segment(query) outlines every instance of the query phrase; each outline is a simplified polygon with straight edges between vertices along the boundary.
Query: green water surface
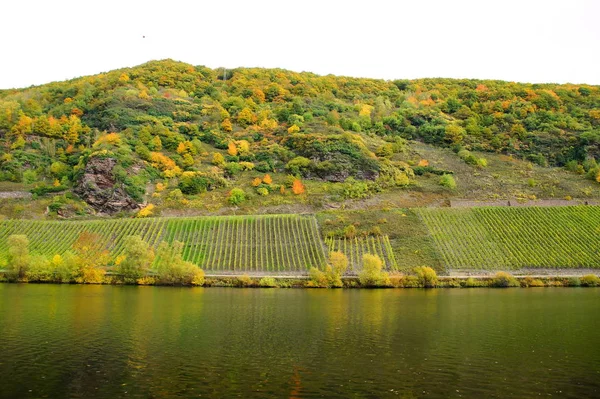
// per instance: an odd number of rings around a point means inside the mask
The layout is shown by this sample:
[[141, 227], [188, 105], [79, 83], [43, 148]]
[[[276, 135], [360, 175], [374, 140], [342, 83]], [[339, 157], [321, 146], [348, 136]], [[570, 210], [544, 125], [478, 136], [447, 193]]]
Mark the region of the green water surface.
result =
[[279, 397], [295, 398], [464, 397], [538, 397], [585, 398], [600, 397], [600, 288], [470, 289], [393, 289], [371, 290], [187, 288], [160, 287], [0, 284], [0, 398], [60, 398]]

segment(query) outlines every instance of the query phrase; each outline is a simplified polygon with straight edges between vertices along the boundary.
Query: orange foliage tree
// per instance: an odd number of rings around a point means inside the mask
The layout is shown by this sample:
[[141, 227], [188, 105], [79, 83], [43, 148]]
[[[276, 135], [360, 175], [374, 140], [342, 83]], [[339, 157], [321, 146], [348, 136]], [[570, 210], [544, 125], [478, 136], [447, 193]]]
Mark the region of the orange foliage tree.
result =
[[292, 188], [292, 192], [297, 195], [301, 194], [305, 192], [305, 187], [301, 181], [300, 179], [295, 179], [293, 182]]

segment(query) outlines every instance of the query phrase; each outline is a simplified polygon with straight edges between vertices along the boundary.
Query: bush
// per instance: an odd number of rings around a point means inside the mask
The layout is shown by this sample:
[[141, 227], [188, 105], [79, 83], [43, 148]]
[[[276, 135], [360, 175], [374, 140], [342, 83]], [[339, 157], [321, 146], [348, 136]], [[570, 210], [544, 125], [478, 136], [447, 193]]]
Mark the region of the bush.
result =
[[453, 176], [449, 174], [445, 174], [441, 176], [439, 180], [439, 184], [444, 187], [446, 187], [450, 189], [455, 189], [457, 185], [455, 180]]
[[244, 191], [243, 190], [238, 188], [235, 188], [230, 191], [228, 198], [229, 203], [235, 206], [239, 205], [240, 204], [247, 199]]
[[105, 269], [96, 268], [96, 267], [86, 266], [81, 269], [79, 275], [75, 280], [77, 283], [92, 284], [100, 284], [104, 282], [104, 277], [106, 273]]
[[467, 278], [463, 283], [463, 287], [471, 288], [473, 287], [477, 287], [481, 286], [480, 282], [475, 279], [471, 277]]
[[54, 280], [54, 271], [52, 267], [51, 263], [45, 256], [39, 255], [34, 255], [30, 257], [30, 261], [29, 268], [25, 274], [28, 281], [49, 282]]
[[584, 276], [583, 275], [580, 279], [581, 283], [581, 286], [590, 287], [595, 287], [600, 285], [600, 278], [597, 276], [593, 274], [589, 274]]
[[252, 279], [247, 275], [243, 275], [238, 277], [237, 278], [237, 286], [242, 287], [250, 287], [254, 285], [254, 283]]
[[192, 284], [199, 285], [204, 284], [204, 272], [191, 262], [184, 261], [182, 257], [183, 243], [179, 241], [174, 241], [170, 244], [162, 241], [158, 248], [156, 257], [154, 262], [153, 269], [161, 283], [168, 284]]
[[60, 282], [67, 283], [72, 282], [75, 278], [78, 272], [79, 264], [77, 257], [74, 253], [70, 252], [66, 252], [63, 256], [57, 255], [54, 256], [51, 262], [56, 272], [56, 280]]
[[329, 253], [329, 263], [331, 266], [333, 271], [336, 275], [341, 277], [346, 271], [348, 267], [348, 259], [346, 255], [339, 251], [334, 251]]
[[259, 286], [262, 287], [270, 288], [277, 287], [277, 283], [274, 277], [264, 277], [263, 278], [259, 280]]
[[430, 267], [424, 266], [420, 266], [413, 269], [413, 270], [416, 275], [420, 285], [426, 288], [432, 288], [437, 286], [438, 282], [437, 275], [434, 269]]
[[508, 287], [519, 287], [520, 285], [518, 281], [510, 274], [505, 272], [497, 272], [493, 278], [491, 286], [503, 288]]
[[192, 285], [197, 286], [203, 286], [205, 282], [205, 272], [201, 269], [197, 267], [195, 271], [193, 271], [191, 282]]
[[581, 286], [581, 281], [579, 277], [569, 277], [566, 282], [568, 287], [577, 287]]
[[543, 287], [546, 285], [545, 284], [542, 280], [533, 278], [529, 276], [521, 280], [521, 286], [524, 287]]
[[389, 276], [386, 272], [382, 271], [383, 267], [383, 261], [379, 256], [370, 254], [363, 254], [363, 270], [359, 274], [359, 280], [362, 286], [368, 287], [389, 286], [390, 282]]
[[329, 282], [327, 277], [325, 273], [317, 268], [315, 267], [311, 267], [309, 271], [310, 282], [309, 285], [313, 287], [325, 288], [329, 287]]

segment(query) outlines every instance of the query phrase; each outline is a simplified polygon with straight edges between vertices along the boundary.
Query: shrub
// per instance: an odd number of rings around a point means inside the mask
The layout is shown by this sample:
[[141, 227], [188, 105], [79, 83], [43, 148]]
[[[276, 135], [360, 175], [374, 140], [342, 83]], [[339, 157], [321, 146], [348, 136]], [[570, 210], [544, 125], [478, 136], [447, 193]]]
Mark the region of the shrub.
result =
[[363, 270], [359, 274], [359, 280], [361, 284], [366, 287], [385, 286], [390, 284], [389, 276], [386, 272], [382, 271], [383, 265], [383, 261], [379, 256], [370, 254], [363, 254]]
[[249, 287], [253, 285], [253, 280], [247, 275], [237, 276], [237, 286], [242, 287]]
[[446, 187], [450, 189], [455, 189], [457, 185], [455, 180], [453, 176], [449, 174], [444, 174], [440, 177], [439, 182], [439, 184], [444, 187]]
[[355, 238], [357, 234], [357, 227], [351, 224], [344, 228], [344, 236], [349, 239], [351, 239]]
[[196, 266], [196, 270], [194, 270], [192, 275], [191, 284], [195, 286], [203, 286], [205, 282], [205, 272], [201, 269], [197, 267]]
[[104, 277], [107, 272], [103, 269], [87, 266], [81, 269], [79, 275], [75, 280], [77, 283], [92, 284], [100, 284], [104, 282]]
[[51, 262], [52, 263], [56, 273], [56, 279], [61, 282], [68, 283], [74, 280], [78, 272], [79, 264], [77, 257], [74, 253], [70, 252], [66, 252], [63, 256], [57, 255], [54, 256]]
[[413, 269], [413, 270], [416, 275], [420, 285], [426, 288], [432, 288], [437, 286], [438, 282], [437, 275], [434, 269], [430, 267], [424, 266], [420, 266]]
[[595, 287], [600, 285], [600, 278], [597, 276], [593, 274], [589, 274], [584, 276], [583, 275], [580, 279], [581, 283], [581, 286], [590, 287]]
[[329, 282], [327, 277], [325, 273], [317, 268], [315, 267], [311, 267], [309, 271], [310, 282], [309, 285], [313, 287], [316, 287], [325, 288], [329, 287]]
[[499, 272], [495, 274], [491, 286], [503, 288], [507, 287], [519, 287], [520, 285], [518, 281], [510, 274], [505, 272]]
[[228, 198], [229, 203], [235, 206], [236, 206], [242, 203], [246, 198], [245, 192], [241, 189], [237, 188], [235, 188], [230, 191]]
[[348, 267], [348, 259], [346, 255], [339, 251], [334, 251], [329, 253], [329, 262], [332, 267], [333, 272], [338, 276], [342, 276], [346, 271]]
[[581, 286], [581, 281], [579, 277], [569, 277], [567, 281], [567, 286], [572, 287], [577, 287]]
[[170, 244], [162, 241], [158, 248], [153, 267], [153, 269], [161, 283], [168, 284], [194, 284], [195, 278], [197, 283], [201, 282], [204, 283], [204, 273], [195, 265], [190, 262], [184, 261], [182, 257], [183, 243], [179, 241], [174, 241]]
[[402, 286], [405, 288], [416, 288], [420, 287], [420, 284], [417, 277], [409, 275], [410, 276], [405, 276], [402, 282]]
[[148, 217], [152, 215], [155, 207], [153, 204], [148, 204], [148, 205], [141, 209], [140, 209], [136, 215], [137, 218], [143, 218]]
[[390, 285], [397, 288], [403, 286], [404, 280], [404, 275], [399, 273], [389, 274]]
[[464, 281], [463, 286], [466, 287], [470, 288], [473, 287], [479, 287], [481, 286], [481, 282], [471, 277]]
[[259, 280], [259, 286], [262, 287], [270, 288], [277, 287], [277, 283], [274, 277], [264, 277], [263, 278]]
[[521, 286], [524, 287], [544, 287], [545, 285], [543, 281], [539, 279], [535, 279], [531, 277], [528, 276], [521, 280]]
[[29, 268], [25, 274], [28, 281], [32, 281], [47, 282], [54, 280], [54, 271], [52, 267], [51, 263], [45, 256], [39, 255], [34, 255], [30, 257]]

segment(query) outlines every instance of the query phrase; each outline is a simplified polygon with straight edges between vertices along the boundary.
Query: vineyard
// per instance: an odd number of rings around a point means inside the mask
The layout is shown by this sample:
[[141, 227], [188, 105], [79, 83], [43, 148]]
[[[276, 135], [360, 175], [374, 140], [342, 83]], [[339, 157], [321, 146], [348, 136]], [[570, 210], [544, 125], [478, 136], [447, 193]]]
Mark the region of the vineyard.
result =
[[474, 269], [505, 270], [527, 268], [600, 268], [600, 207], [588, 206], [578, 207], [497, 207], [458, 209], [421, 209], [417, 211], [428, 228], [446, 269]]
[[348, 258], [349, 263], [348, 271], [350, 274], [358, 272], [362, 269], [362, 256], [365, 254], [376, 254], [385, 262], [385, 269], [395, 271], [399, 269], [391, 246], [388, 235], [374, 236], [337, 239], [331, 238], [326, 240], [326, 244], [329, 252], [338, 251], [344, 253]]
[[266, 216], [128, 219], [118, 219], [106, 221], [78, 221], [70, 222], [13, 220], [0, 222], [0, 264], [5, 263], [7, 238], [12, 234], [26, 234], [30, 242], [30, 252], [50, 256], [67, 252], [81, 233], [85, 231], [99, 235], [105, 248], [109, 250], [113, 260], [123, 252], [123, 238], [130, 235], [139, 235], [155, 249], [162, 241], [172, 242], [176, 240], [185, 243], [183, 258], [196, 264], [207, 272], [305, 272], [312, 266], [323, 268], [326, 262], [326, 253], [320, 237], [315, 218], [296, 215], [275, 215]]

